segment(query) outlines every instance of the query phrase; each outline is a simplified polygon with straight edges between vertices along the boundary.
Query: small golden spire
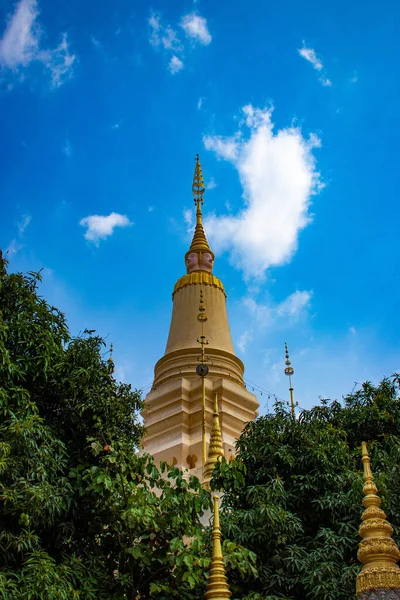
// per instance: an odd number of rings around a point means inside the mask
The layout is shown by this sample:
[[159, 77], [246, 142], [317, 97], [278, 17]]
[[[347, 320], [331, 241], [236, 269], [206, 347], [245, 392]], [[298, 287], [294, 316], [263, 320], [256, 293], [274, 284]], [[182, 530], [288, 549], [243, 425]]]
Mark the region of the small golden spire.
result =
[[195, 253], [199, 254], [199, 265], [201, 265], [201, 259], [204, 252], [210, 253], [214, 260], [214, 255], [209, 246], [203, 227], [202, 211], [201, 207], [204, 201], [203, 195], [204, 197], [205, 188], [201, 165], [199, 156], [197, 153], [192, 189], [196, 210], [196, 225], [192, 242], [189, 250], [186, 254], [185, 258], [191, 253]]
[[295, 418], [295, 405], [294, 400], [292, 383], [291, 378], [294, 373], [294, 369], [292, 368], [290, 359], [289, 358], [289, 354], [287, 345], [285, 342], [285, 354], [286, 362], [285, 360], [286, 367], [284, 371], [285, 373], [289, 378], [289, 386], [291, 409], [291, 413], [293, 418]]
[[356, 592], [358, 597], [369, 598], [364, 593], [375, 590], [395, 590], [400, 594], [400, 569], [397, 563], [400, 558], [400, 552], [395, 542], [392, 538], [393, 528], [386, 519], [386, 515], [380, 507], [381, 499], [377, 496], [378, 491], [373, 479], [366, 443], [362, 442], [362, 459], [364, 471], [364, 497], [362, 503], [365, 509], [362, 515], [362, 523], [359, 530], [359, 535], [363, 538], [359, 545], [358, 558], [363, 564], [363, 568], [357, 577]]
[[216, 393], [214, 397], [213, 414], [213, 420], [208, 453], [208, 457], [205, 463], [203, 473], [203, 483], [204, 487], [209, 488], [209, 483], [211, 480], [215, 465], [220, 458], [224, 456], [223, 445], [218, 406], [218, 396]]
[[218, 496], [214, 494], [213, 498], [214, 514], [213, 531], [212, 535], [213, 541], [211, 566], [205, 596], [205, 600], [221, 600], [225, 599], [229, 600], [231, 596], [231, 592], [228, 584], [224, 566], [221, 544], [221, 539], [219, 513]]
[[110, 354], [108, 359], [109, 371], [111, 374], [114, 373], [114, 362], [112, 357], [113, 353], [113, 344], [111, 344], [110, 347]]

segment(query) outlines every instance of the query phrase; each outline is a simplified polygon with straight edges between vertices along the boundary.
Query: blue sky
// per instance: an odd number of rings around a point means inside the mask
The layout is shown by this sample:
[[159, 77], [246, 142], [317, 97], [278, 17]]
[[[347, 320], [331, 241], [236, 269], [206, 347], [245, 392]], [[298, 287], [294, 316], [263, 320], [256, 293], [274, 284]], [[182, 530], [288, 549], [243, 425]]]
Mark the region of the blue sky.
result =
[[[394, 2], [351, 2], [181, 1], [51, 2], [47, 0], [0, 1], [0, 193], [1, 201], [0, 246], [7, 250], [12, 270], [44, 270], [43, 295], [66, 312], [72, 333], [94, 328], [115, 346], [116, 375], [142, 389], [151, 383], [154, 363], [163, 355], [169, 326], [172, 286], [184, 272], [184, 255], [190, 242], [194, 211], [191, 189], [195, 153], [200, 152], [207, 189], [204, 208], [207, 232], [216, 255], [214, 272], [225, 284], [232, 333], [237, 352], [246, 364], [246, 379], [286, 400], [288, 396], [284, 367], [284, 341], [288, 343], [294, 369], [295, 397], [306, 408], [318, 402], [318, 397], [339, 398], [365, 379], [376, 381], [400, 369], [398, 305], [400, 297], [398, 235], [400, 210], [398, 201], [399, 75], [399, 5]], [[262, 413], [267, 409], [268, 394], [259, 395]]]

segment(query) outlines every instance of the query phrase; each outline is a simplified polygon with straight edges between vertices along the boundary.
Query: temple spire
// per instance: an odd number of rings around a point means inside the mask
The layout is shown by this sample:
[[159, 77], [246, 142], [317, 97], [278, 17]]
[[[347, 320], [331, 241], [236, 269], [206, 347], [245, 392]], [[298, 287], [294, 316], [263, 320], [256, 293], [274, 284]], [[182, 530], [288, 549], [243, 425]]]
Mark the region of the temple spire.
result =
[[201, 270], [202, 258], [203, 253], [208, 253], [212, 256], [212, 260], [214, 260], [214, 255], [209, 246], [203, 227], [202, 206], [204, 201], [205, 185], [199, 156], [197, 153], [195, 161], [195, 167], [192, 188], [193, 197], [196, 208], [196, 224], [194, 234], [190, 248], [185, 257], [186, 259], [190, 254], [195, 253], [198, 255], [198, 264]]
[[359, 545], [358, 558], [363, 564], [363, 568], [357, 577], [356, 591], [358, 600], [372, 600], [373, 598], [394, 599], [400, 598], [400, 569], [397, 563], [400, 558], [400, 552], [395, 542], [392, 538], [393, 529], [386, 519], [386, 515], [380, 507], [381, 499], [377, 496], [378, 491], [373, 479], [366, 443], [362, 442], [362, 459], [364, 471], [364, 498], [362, 502], [365, 509], [362, 515], [362, 523], [359, 530], [359, 535], [363, 538]]
[[294, 370], [292, 366], [291, 367], [291, 362], [289, 358], [289, 353], [287, 344], [285, 342], [285, 359], [286, 357], [285, 363], [286, 367], [284, 370], [285, 374], [289, 377], [289, 391], [290, 395], [291, 413], [293, 418], [295, 418], [295, 405], [294, 400], [292, 383], [291, 378], [294, 373]]
[[218, 495], [213, 496], [214, 517], [212, 538], [213, 540], [211, 566], [205, 596], [205, 600], [228, 600], [231, 596], [231, 592], [228, 584], [224, 566], [221, 544], [221, 539], [219, 515]]
[[218, 395], [214, 394], [213, 415], [213, 419], [207, 460], [204, 465], [203, 476], [203, 483], [205, 487], [209, 487], [209, 483], [212, 477], [215, 465], [220, 458], [224, 456], [223, 444], [220, 423], [218, 404]]

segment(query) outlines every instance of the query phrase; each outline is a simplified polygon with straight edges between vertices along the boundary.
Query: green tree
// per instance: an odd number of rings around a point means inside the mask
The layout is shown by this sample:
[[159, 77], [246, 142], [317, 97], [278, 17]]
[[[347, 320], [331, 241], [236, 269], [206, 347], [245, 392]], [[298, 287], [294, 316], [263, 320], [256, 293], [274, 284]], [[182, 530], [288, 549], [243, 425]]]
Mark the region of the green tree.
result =
[[[376, 386], [366, 382], [358, 391], [347, 396], [342, 404], [335, 402], [304, 411], [295, 420], [280, 402], [275, 405], [275, 412], [248, 424], [237, 443], [237, 459], [230, 464], [222, 462], [215, 472], [212, 486], [226, 490], [223, 500], [223, 533], [256, 553], [259, 577], [256, 582], [238, 583], [241, 595], [268, 600], [282, 599], [293, 600], [347, 600], [355, 596], [355, 580], [361, 566], [357, 560], [358, 530], [362, 509], [362, 474], [360, 456], [361, 441], [369, 442], [373, 468], [384, 509], [393, 525], [400, 525], [400, 420], [399, 377], [395, 375]], [[400, 534], [399, 528], [395, 527], [395, 533]]]
[[[0, 597], [15, 600], [96, 599], [201, 598], [204, 590], [210, 558], [209, 531], [199, 523], [199, 518], [210, 505], [210, 498], [193, 476], [187, 481], [180, 470], [162, 465], [158, 470], [150, 456], [138, 454], [138, 444], [143, 433], [138, 417], [142, 402], [139, 394], [128, 385], [118, 383], [113, 376], [113, 364], [102, 357], [104, 340], [88, 331], [80, 338], [71, 338], [63, 315], [39, 296], [40, 274], [8, 274], [6, 261], [0, 256]], [[254, 570], [254, 555], [235, 543], [225, 541], [226, 562], [239, 582]]]

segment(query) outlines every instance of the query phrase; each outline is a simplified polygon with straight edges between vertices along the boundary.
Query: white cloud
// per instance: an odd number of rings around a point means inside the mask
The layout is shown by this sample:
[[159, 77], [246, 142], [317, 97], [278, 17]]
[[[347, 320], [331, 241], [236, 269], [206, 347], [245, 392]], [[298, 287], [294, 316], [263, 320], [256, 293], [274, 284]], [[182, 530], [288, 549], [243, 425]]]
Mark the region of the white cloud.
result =
[[213, 136], [204, 136], [203, 141], [205, 146], [207, 150], [211, 150], [215, 152], [219, 158], [222, 158], [228, 161], [234, 162], [237, 160], [238, 150], [238, 139], [235, 137], [229, 138], [225, 137]]
[[161, 40], [160, 39], [161, 27], [160, 18], [157, 14], [152, 14], [148, 20], [151, 29], [150, 34], [150, 38], [149, 40], [152, 45], [157, 46], [159, 45]]
[[309, 62], [310, 62], [315, 70], [320, 71], [323, 69], [323, 65], [322, 61], [318, 58], [314, 49], [303, 46], [303, 48], [299, 49], [298, 50], [299, 54]]
[[165, 26], [161, 23], [161, 19], [160, 15], [153, 13], [148, 20], [150, 27], [150, 43], [154, 46], [162, 46], [165, 50], [169, 50], [174, 52], [178, 52], [182, 50], [182, 44], [179, 39], [176, 31], [169, 25]]
[[323, 74], [324, 66], [321, 60], [317, 55], [313, 48], [308, 48], [305, 46], [305, 42], [303, 42], [303, 47], [300, 49], [298, 49], [298, 53], [306, 60], [312, 65], [315, 70], [321, 73], [319, 80], [322, 84], [324, 86], [328, 87], [332, 86], [331, 80]]
[[51, 72], [52, 83], [53, 87], [60, 87], [66, 80], [72, 76], [72, 66], [76, 59], [75, 55], [70, 53], [66, 32], [62, 36], [62, 40], [58, 47], [52, 50], [46, 50], [41, 52], [41, 60]]
[[311, 291], [303, 291], [297, 290], [280, 303], [276, 305], [271, 305], [259, 303], [252, 297], [248, 297], [244, 298], [243, 303], [257, 323], [262, 326], [268, 326], [272, 324], [276, 324], [278, 319], [283, 319], [289, 321], [295, 321], [310, 308], [312, 293]]
[[277, 316], [284, 317], [297, 318], [303, 311], [309, 309], [312, 295], [312, 291], [301, 291], [297, 290], [285, 299], [282, 303], [278, 304], [275, 309]]
[[178, 52], [182, 50], [182, 45], [178, 38], [176, 31], [169, 26], [167, 26], [164, 31], [164, 33], [161, 39], [162, 44], [164, 49], [173, 51]]
[[247, 104], [243, 109], [244, 119], [239, 125], [239, 129], [232, 137], [204, 136], [203, 140], [206, 148], [213, 151], [217, 156], [232, 163], [237, 170], [243, 189], [244, 206], [237, 214], [213, 215], [206, 219], [206, 228], [214, 248], [217, 252], [228, 251], [233, 264], [244, 272], [245, 278], [262, 278], [269, 267], [287, 263], [297, 248], [299, 232], [312, 220], [309, 210], [311, 196], [323, 188], [312, 151], [322, 143], [314, 133], [307, 140], [299, 128], [292, 126], [275, 132], [272, 120], [272, 108], [259, 109]]
[[27, 66], [37, 56], [39, 49], [39, 40], [41, 31], [36, 19], [39, 13], [36, 0], [21, 0], [17, 5], [14, 14], [9, 19], [6, 30], [0, 42], [0, 61], [3, 65], [12, 69], [16, 69], [20, 66]]
[[13, 239], [10, 243], [6, 251], [6, 256], [10, 257], [12, 256], [21, 250], [24, 246], [21, 244], [15, 239]]
[[184, 66], [184, 63], [175, 55], [173, 55], [169, 63], [169, 69], [172, 74], [175, 74], [182, 70]]
[[32, 219], [31, 215], [29, 215], [25, 214], [17, 224], [19, 235], [19, 236], [23, 236], [23, 235], [25, 231]]
[[189, 230], [192, 227], [193, 223], [193, 210], [189, 209], [185, 209], [183, 212], [184, 220]]
[[207, 22], [205, 18], [195, 13], [189, 13], [182, 18], [181, 22], [181, 26], [185, 33], [187, 37], [191, 38], [199, 42], [204, 45], [208, 45], [212, 40], [212, 38], [208, 30], [207, 26]]
[[6, 251], [7, 256], [11, 257], [19, 252], [24, 246], [24, 245], [20, 243], [19, 239], [23, 237], [26, 230], [32, 219], [31, 215], [24, 214], [17, 223], [18, 235], [19, 240], [16, 238], [12, 239]]
[[[185, 47], [185, 39], [181, 40], [176, 29], [168, 25], [164, 25], [159, 14], [153, 12], [148, 20], [150, 31], [149, 41], [152, 46], [161, 50], [165, 55], [169, 57], [168, 68], [171, 74], [175, 74], [182, 70], [184, 66], [183, 58]], [[180, 26], [185, 33], [185, 37], [203, 44], [208, 45], [211, 41], [211, 36], [207, 28], [207, 20], [195, 13], [191, 13], [181, 17]], [[201, 97], [198, 102], [198, 108], [201, 109], [202, 99]]]
[[245, 353], [248, 343], [253, 339], [253, 335], [252, 330], [246, 330], [246, 331], [242, 333], [236, 345], [242, 353]]
[[72, 75], [72, 66], [76, 57], [70, 53], [66, 35], [64, 32], [60, 45], [53, 49], [46, 49], [40, 48], [40, 41], [42, 30], [37, 20], [39, 13], [37, 0], [20, 0], [16, 6], [14, 13], [9, 18], [6, 29], [0, 41], [0, 65], [4, 68], [17, 72], [27, 67], [34, 61], [40, 62], [50, 70], [53, 87], [59, 87], [66, 79]]
[[203, 97], [200, 97], [197, 103], [197, 109], [200, 110], [201, 110], [203, 103], [204, 100]]
[[212, 177], [206, 184], [206, 188], [207, 190], [211, 190], [218, 186], [217, 185], [214, 179]]
[[80, 220], [79, 224], [88, 228], [84, 236], [86, 240], [93, 242], [97, 247], [101, 239], [104, 239], [111, 235], [116, 227], [125, 227], [133, 224], [132, 223], [127, 216], [112, 212], [107, 216], [91, 215]]

